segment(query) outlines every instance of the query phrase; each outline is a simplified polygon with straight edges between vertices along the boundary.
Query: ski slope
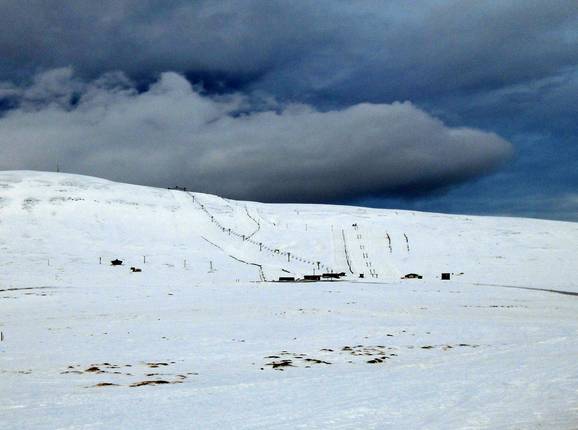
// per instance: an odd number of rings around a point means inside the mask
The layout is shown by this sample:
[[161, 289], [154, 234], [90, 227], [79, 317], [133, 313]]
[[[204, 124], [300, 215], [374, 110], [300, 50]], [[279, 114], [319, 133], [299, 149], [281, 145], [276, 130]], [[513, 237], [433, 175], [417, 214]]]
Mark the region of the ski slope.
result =
[[[575, 325], [578, 308], [578, 224], [527, 219], [463, 216], [325, 205], [275, 204], [236, 201], [201, 193], [136, 186], [71, 174], [16, 171], [0, 173], [0, 332], [0, 429], [189, 428], [288, 428], [574, 429], [578, 424], [578, 332]], [[278, 283], [279, 276], [301, 277], [326, 272], [346, 272], [342, 282]], [[407, 273], [419, 273], [423, 280], [399, 279]], [[439, 280], [442, 272], [453, 273], [451, 281]], [[110, 260], [123, 259], [123, 266], [111, 267]], [[130, 266], [143, 270], [132, 274]]]

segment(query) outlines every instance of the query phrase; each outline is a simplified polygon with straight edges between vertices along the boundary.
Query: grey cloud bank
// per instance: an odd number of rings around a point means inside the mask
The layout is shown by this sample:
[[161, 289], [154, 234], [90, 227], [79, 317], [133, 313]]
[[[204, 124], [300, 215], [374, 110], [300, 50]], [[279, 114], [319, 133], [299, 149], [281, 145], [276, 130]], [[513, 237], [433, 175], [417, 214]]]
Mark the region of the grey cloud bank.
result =
[[0, 169], [36, 169], [53, 170], [57, 160], [66, 171], [159, 186], [182, 184], [197, 190], [237, 198], [271, 201], [328, 201], [367, 195], [404, 192], [417, 193], [444, 188], [490, 172], [511, 156], [512, 146], [495, 134], [467, 128], [450, 128], [408, 102], [388, 104], [357, 104], [343, 109], [322, 112], [304, 104], [273, 105], [270, 109], [251, 110], [251, 100], [240, 94], [216, 97], [200, 94], [181, 74], [165, 73], [145, 92], [137, 92], [128, 78], [120, 73], [107, 74], [93, 81], [83, 81], [75, 77], [70, 69], [56, 69], [37, 76], [32, 86], [3, 86], [18, 107], [7, 111], [0, 119], [0, 147], [5, 156], [0, 160]]

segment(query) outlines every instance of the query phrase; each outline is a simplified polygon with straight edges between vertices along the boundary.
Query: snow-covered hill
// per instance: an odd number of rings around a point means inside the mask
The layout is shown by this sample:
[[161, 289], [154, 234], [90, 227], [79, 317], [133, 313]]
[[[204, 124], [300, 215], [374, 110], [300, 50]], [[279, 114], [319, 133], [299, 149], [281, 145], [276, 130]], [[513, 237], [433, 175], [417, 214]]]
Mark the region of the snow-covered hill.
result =
[[[578, 224], [528, 219], [462, 216], [324, 205], [268, 204], [234, 201], [206, 194], [121, 184], [79, 175], [19, 171], [0, 174], [0, 428], [400, 428], [549, 428], [572, 429], [578, 421], [578, 334], [576, 327], [578, 280]], [[281, 276], [301, 277], [329, 272], [346, 272], [345, 281], [313, 283], [271, 283]], [[400, 280], [406, 273], [419, 273], [424, 279]], [[441, 281], [441, 272], [453, 273], [451, 281]], [[109, 265], [115, 257], [124, 261], [122, 267]], [[130, 266], [143, 269], [132, 274]]]
[[73, 271], [66, 269], [72, 266], [98, 272], [96, 265], [118, 258], [130, 266], [144, 267], [149, 276], [160, 274], [185, 279], [244, 281], [275, 280], [280, 276], [296, 276], [326, 272], [345, 272], [348, 280], [358, 281], [362, 272], [364, 282], [390, 282], [407, 273], [420, 273], [427, 279], [438, 279], [441, 272], [463, 273], [462, 278], [470, 282], [539, 286], [554, 281], [557, 287], [572, 286], [577, 264], [578, 224], [526, 219], [461, 216], [323, 205], [279, 205], [234, 201], [211, 195], [122, 184], [95, 178], [67, 174], [28, 172], [1, 172], [0, 177], [0, 247], [4, 264], [34, 266], [34, 271], [46, 277], [48, 264], [62, 269], [62, 276]]

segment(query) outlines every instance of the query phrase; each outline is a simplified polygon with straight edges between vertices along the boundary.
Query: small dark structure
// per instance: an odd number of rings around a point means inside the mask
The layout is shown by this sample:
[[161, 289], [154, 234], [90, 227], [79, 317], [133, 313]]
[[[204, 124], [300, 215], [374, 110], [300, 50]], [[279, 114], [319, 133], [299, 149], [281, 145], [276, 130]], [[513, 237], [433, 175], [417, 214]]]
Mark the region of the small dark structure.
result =
[[421, 275], [413, 273], [409, 273], [402, 277], [402, 279], [421, 279], [424, 277]]
[[441, 279], [444, 280], [450, 280], [451, 278], [451, 274], [446, 272], [442, 273], [441, 274]]
[[295, 277], [283, 276], [281, 277], [279, 277], [279, 282], [295, 282]]
[[339, 279], [342, 275], [339, 273], [323, 273], [322, 276], [322, 278], [327, 279]]
[[360, 273], [359, 276], [359, 278], [363, 279], [364, 277], [364, 273]]
[[135, 273], [142, 272], [142, 269], [136, 267], [132, 267], [130, 268], [131, 272]]
[[304, 275], [304, 280], [307, 281], [320, 281], [321, 279], [321, 275]]
[[119, 266], [123, 264], [123, 261], [118, 259], [113, 259], [115, 260], [111, 260], [111, 265], [114, 266]]
[[345, 277], [346, 275], [346, 273], [345, 272], [341, 272], [337, 274], [341, 277]]

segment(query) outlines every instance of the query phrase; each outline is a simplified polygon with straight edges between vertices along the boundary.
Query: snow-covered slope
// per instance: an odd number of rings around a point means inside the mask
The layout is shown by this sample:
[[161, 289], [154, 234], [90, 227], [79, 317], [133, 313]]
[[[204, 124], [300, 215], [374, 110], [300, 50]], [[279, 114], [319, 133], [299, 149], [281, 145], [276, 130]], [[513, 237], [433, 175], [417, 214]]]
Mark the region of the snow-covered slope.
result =
[[[578, 332], [575, 325], [578, 312], [578, 224], [526, 219], [461, 216], [323, 205], [277, 205], [234, 201], [210, 195], [129, 185], [76, 175], [33, 172], [0, 172], [0, 429], [156, 429], [357, 428], [378, 429], [575, 429], [578, 422]], [[279, 277], [344, 271], [345, 282], [273, 283]], [[399, 277], [410, 272], [422, 274], [424, 279], [403, 280]], [[441, 271], [454, 273], [450, 281], [440, 280]], [[121, 267], [109, 265], [114, 257], [125, 261]], [[140, 267], [143, 272], [131, 273], [130, 266]]]
[[182, 278], [245, 281], [274, 280], [281, 276], [296, 276], [325, 272], [346, 272], [348, 280], [359, 280], [359, 274], [364, 273], [363, 282], [390, 282], [409, 272], [421, 273], [427, 279], [436, 279], [442, 272], [463, 273], [462, 278], [471, 282], [539, 286], [555, 280], [557, 287], [572, 286], [577, 264], [578, 224], [526, 219], [461, 216], [322, 205], [277, 205], [234, 201], [210, 195], [121, 184], [99, 179], [75, 175], [31, 172], [1, 172], [0, 177], [0, 247], [4, 264], [35, 266], [35, 271], [45, 276], [46, 265], [64, 268], [71, 265], [90, 267], [118, 258], [130, 266], [145, 267], [152, 274], [163, 272], [163, 278], [169, 273]]

